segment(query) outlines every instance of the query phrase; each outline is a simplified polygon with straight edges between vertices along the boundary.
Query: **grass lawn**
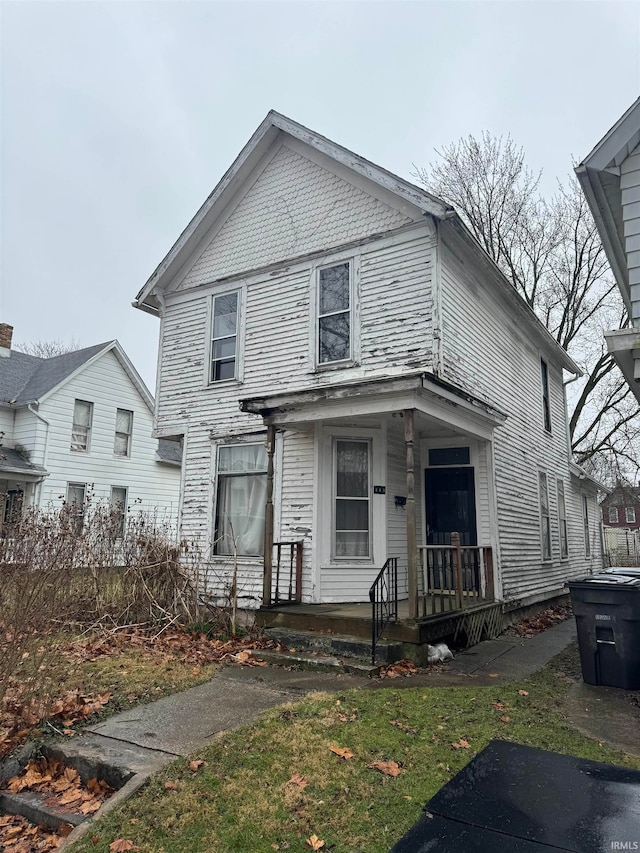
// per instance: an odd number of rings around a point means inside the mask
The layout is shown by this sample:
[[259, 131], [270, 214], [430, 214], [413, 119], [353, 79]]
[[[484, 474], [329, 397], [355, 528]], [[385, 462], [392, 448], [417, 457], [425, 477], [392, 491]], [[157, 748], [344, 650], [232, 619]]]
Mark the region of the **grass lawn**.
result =
[[[132, 800], [97, 823], [73, 849], [79, 853], [105, 853], [116, 839], [128, 840], [145, 853], [256, 853], [273, 850], [310, 851], [314, 835], [328, 849], [341, 853], [385, 853], [417, 819], [424, 803], [494, 737], [640, 769], [640, 762], [579, 734], [563, 714], [563, 700], [576, 672], [576, 651], [571, 649], [526, 682], [484, 687], [419, 688], [390, 686], [381, 690], [312, 695], [300, 702], [270, 710], [255, 724], [221, 736], [195, 757], [204, 763], [179, 760], [158, 776]], [[401, 773], [392, 777], [369, 765], [376, 761], [397, 763]], [[348, 750], [346, 758], [332, 752], [331, 746]]]

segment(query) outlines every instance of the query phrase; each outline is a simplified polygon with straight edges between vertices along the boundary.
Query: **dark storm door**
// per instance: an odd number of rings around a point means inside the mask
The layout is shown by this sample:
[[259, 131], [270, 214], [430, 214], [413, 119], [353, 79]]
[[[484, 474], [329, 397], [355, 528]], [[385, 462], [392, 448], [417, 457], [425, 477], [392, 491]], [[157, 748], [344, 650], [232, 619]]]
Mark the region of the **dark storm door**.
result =
[[461, 545], [477, 546], [477, 535], [474, 478], [474, 467], [439, 467], [425, 469], [425, 492], [427, 535], [427, 545], [450, 545], [452, 532], [459, 532]]

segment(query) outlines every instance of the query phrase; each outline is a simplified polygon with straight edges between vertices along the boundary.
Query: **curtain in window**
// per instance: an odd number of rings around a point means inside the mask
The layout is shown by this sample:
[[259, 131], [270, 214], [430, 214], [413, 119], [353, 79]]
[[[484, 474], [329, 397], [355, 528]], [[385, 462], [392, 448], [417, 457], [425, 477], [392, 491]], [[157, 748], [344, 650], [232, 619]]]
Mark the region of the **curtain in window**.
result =
[[264, 550], [264, 525], [267, 481], [266, 472], [266, 451], [263, 445], [234, 445], [220, 448], [218, 456], [218, 487], [216, 507], [216, 530], [215, 553], [221, 555], [262, 555]]
[[76, 400], [74, 407], [71, 447], [72, 450], [81, 451], [87, 450], [88, 446], [88, 435], [91, 424], [91, 412], [92, 408], [91, 403], [83, 401]]

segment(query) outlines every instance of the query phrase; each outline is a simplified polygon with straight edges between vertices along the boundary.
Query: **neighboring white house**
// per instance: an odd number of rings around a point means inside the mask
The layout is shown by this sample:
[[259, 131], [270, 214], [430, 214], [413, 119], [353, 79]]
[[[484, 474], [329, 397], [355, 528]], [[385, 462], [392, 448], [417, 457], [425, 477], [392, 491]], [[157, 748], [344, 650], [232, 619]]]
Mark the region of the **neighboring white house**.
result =
[[453, 210], [437, 198], [280, 114], [271, 111], [133, 302], [161, 319], [156, 435], [183, 439], [185, 469], [180, 532], [209, 550], [213, 577], [226, 579], [236, 561], [243, 605], [254, 606], [288, 597], [290, 546], [276, 543], [303, 542], [291, 598], [309, 603], [368, 602], [370, 588], [389, 558], [398, 559], [399, 593], [413, 618], [430, 595], [452, 585], [441, 578], [452, 550], [452, 533], [459, 533], [464, 547], [461, 600], [496, 601], [513, 608], [561, 594], [566, 581], [603, 565], [596, 483], [571, 461], [562, 375], [580, 372], [473, 238]]
[[118, 342], [113, 341], [50, 358], [40, 358], [11, 349], [12, 326], [0, 325], [0, 524], [14, 522], [23, 505], [58, 506], [65, 500], [82, 505], [87, 499], [110, 501], [114, 505], [154, 512], [164, 522], [175, 526], [177, 521], [180, 481], [181, 449], [176, 442], [160, 442], [152, 437], [154, 401]]
[[608, 349], [614, 356], [632, 391], [640, 403], [640, 99], [639, 97], [575, 170], [592, 213], [628, 313], [630, 327], [605, 333]]

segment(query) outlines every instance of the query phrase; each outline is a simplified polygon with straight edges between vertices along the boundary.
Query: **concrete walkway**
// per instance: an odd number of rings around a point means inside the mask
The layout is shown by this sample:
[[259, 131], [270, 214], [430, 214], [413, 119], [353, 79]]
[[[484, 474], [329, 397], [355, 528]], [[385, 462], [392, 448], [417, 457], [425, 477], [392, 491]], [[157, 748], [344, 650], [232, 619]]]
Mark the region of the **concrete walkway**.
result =
[[[339, 692], [351, 689], [372, 690], [384, 688], [402, 689], [485, 684], [523, 680], [537, 671], [576, 640], [575, 622], [571, 619], [531, 638], [508, 635], [486, 641], [458, 654], [439, 671], [424, 673], [408, 678], [372, 679], [342, 673], [298, 671], [280, 667], [224, 667], [212, 680], [187, 690], [129, 710], [87, 728], [81, 736], [59, 744], [67, 758], [74, 757], [75, 761], [115, 768], [129, 781], [105, 804], [96, 817], [125, 800], [153, 774], [175, 758], [188, 755], [209, 743], [217, 734], [252, 722], [266, 709], [299, 699], [311, 692]], [[574, 685], [567, 702], [567, 716], [584, 733], [631, 754], [640, 755], [640, 695], [610, 688], [590, 687], [581, 682]], [[84, 833], [93, 821], [89, 820], [76, 829], [69, 838], [69, 843]]]

